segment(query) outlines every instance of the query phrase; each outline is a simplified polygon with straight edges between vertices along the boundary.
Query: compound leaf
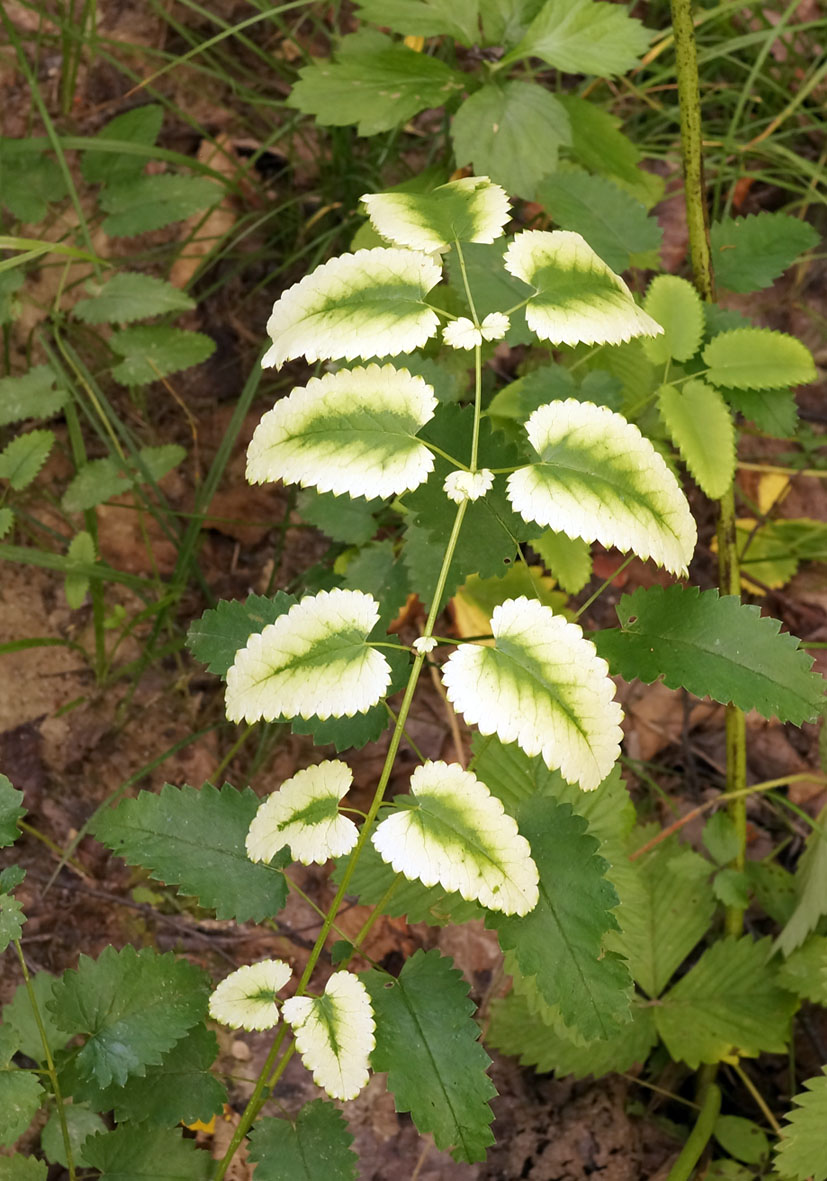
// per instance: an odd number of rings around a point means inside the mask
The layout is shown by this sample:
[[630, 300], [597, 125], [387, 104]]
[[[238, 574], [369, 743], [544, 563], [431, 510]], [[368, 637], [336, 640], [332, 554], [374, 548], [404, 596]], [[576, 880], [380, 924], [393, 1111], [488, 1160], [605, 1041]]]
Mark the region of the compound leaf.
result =
[[13, 1067], [0, 1070], [0, 1145], [8, 1146], [12, 1144], [25, 1132], [39, 1108], [44, 1091], [36, 1074]]
[[432, 1134], [439, 1150], [451, 1150], [455, 1159], [471, 1163], [485, 1159], [485, 1148], [494, 1142], [489, 1126], [494, 1116], [487, 1101], [497, 1093], [486, 1072], [491, 1061], [479, 1041], [480, 1030], [473, 1018], [474, 1005], [468, 996], [468, 987], [449, 959], [436, 950], [418, 950], [406, 962], [396, 981], [374, 969], [362, 976], [372, 1000], [377, 1019], [377, 1042], [371, 1059], [374, 1070], [388, 1072], [388, 1086], [395, 1098], [396, 1111], [409, 1112], [421, 1134]]
[[135, 800], [123, 800], [115, 807], [100, 813], [93, 827], [94, 836], [129, 864], [143, 867], [157, 880], [178, 886], [178, 893], [196, 897], [202, 906], [215, 910], [218, 919], [234, 918], [237, 922], [262, 921], [281, 911], [287, 897], [284, 875], [264, 865], [254, 865], [246, 854], [245, 841], [261, 801], [249, 787], [240, 792], [226, 783], [220, 790], [207, 783], [199, 790], [189, 786], [178, 788], [166, 783], [159, 794], [143, 791]]
[[131, 236], [162, 228], [174, 222], [183, 220], [210, 207], [220, 200], [223, 190], [210, 178], [167, 173], [154, 175], [140, 175], [110, 182], [100, 195], [101, 208], [108, 214], [102, 224], [102, 228], [109, 236]]
[[342, 358], [350, 360], [410, 352], [423, 346], [438, 329], [438, 315], [425, 302], [425, 296], [441, 279], [441, 267], [426, 253], [387, 247], [378, 247], [332, 258], [290, 288], [275, 302], [266, 330], [274, 343], [262, 359], [263, 366], [280, 366], [287, 360], [303, 356], [309, 361]]
[[708, 369], [707, 378], [712, 384], [739, 390], [781, 389], [788, 386], [804, 384], [815, 380], [816, 372], [812, 356], [804, 344], [795, 337], [768, 329], [750, 327], [721, 332], [706, 345], [702, 355]]
[[144, 1075], [147, 1066], [158, 1065], [167, 1051], [206, 1016], [207, 992], [204, 972], [171, 952], [160, 955], [151, 949], [128, 946], [119, 951], [109, 945], [95, 961], [81, 953], [78, 969], [66, 971], [53, 988], [52, 1012], [58, 1025], [68, 1033], [89, 1035], [76, 1060], [81, 1078], [93, 1078], [98, 1085], [107, 1086], [114, 1081], [122, 1086], [130, 1074]]
[[798, 648], [799, 640], [787, 633], [781, 633], [779, 620], [761, 616], [759, 607], [742, 603], [738, 596], [719, 596], [719, 591], [674, 585], [670, 587], [643, 588], [622, 597], [617, 609], [622, 628], [602, 630], [596, 640], [599, 652], [608, 660], [613, 672], [631, 681], [636, 677], [648, 684], [662, 676], [668, 688], [684, 688], [699, 697], [708, 696], [723, 703], [733, 703], [745, 711], [757, 709], [763, 716], [796, 723], [815, 719], [823, 707], [824, 679], [810, 671], [813, 658]]
[[525, 425], [526, 433], [540, 460], [509, 475], [508, 496], [513, 508], [525, 518], [569, 535], [634, 552], [680, 574], [686, 572], [698, 534], [684, 494], [663, 459], [636, 427], [606, 407], [569, 399], [548, 403], [534, 411]]
[[78, 302], [73, 309], [72, 315], [86, 323], [95, 324], [127, 323], [134, 320], [193, 309], [195, 302], [187, 294], [165, 280], [149, 275], [122, 271], [105, 283], [93, 297]]
[[311, 378], [306, 387], [297, 387], [265, 414], [254, 432], [247, 454], [247, 480], [254, 484], [277, 480], [350, 497], [387, 498], [414, 489], [427, 478], [434, 466], [433, 455], [416, 434], [433, 416], [437, 402], [432, 389], [423, 379], [391, 365], [372, 365]]
[[337, 971], [329, 978], [322, 997], [294, 996], [282, 1004], [282, 1013], [285, 1021], [292, 1026], [297, 1048], [304, 1064], [312, 1073], [315, 1082], [333, 1098], [348, 1100], [355, 1098], [368, 1081], [370, 1056], [375, 1046], [375, 1021], [368, 991], [359, 977], [347, 971]]
[[53, 432], [46, 430], [33, 430], [11, 440], [0, 453], [0, 480], [8, 480], [10, 487], [16, 491], [21, 491], [30, 485], [37, 476], [48, 458], [55, 441]]
[[734, 292], [745, 293], [768, 287], [802, 254], [818, 245], [819, 235], [813, 227], [802, 219], [780, 212], [764, 212], [744, 218], [728, 218], [711, 226], [711, 239], [712, 259], [717, 285]]
[[827, 1067], [822, 1067], [822, 1075], [804, 1081], [805, 1090], [792, 1097], [792, 1101], [796, 1106], [786, 1117], [787, 1122], [782, 1131], [782, 1137], [776, 1148], [775, 1165], [784, 1181], [825, 1181], [827, 1177], [827, 1154], [824, 1131], [827, 1126]]
[[0, 378], [0, 427], [27, 419], [47, 419], [58, 413], [67, 401], [67, 390], [57, 387], [58, 379], [51, 366], [44, 364], [30, 368], [24, 375]]
[[333, 1104], [318, 1099], [304, 1105], [293, 1122], [284, 1119], [264, 1118], [257, 1120], [251, 1133], [249, 1159], [256, 1164], [256, 1176], [262, 1181], [356, 1181], [358, 1160], [350, 1148], [353, 1139], [343, 1115]]
[[113, 377], [122, 384], [131, 387], [148, 384], [179, 371], [201, 363], [210, 357], [215, 350], [215, 340], [201, 333], [184, 330], [165, 325], [149, 325], [129, 328], [113, 333], [109, 342], [114, 352], [124, 358], [110, 370]]
[[663, 329], [663, 335], [646, 339], [641, 343], [648, 358], [654, 365], [665, 365], [669, 360], [688, 361], [700, 347], [704, 331], [704, 312], [702, 302], [695, 288], [685, 279], [672, 275], [658, 275], [650, 284], [644, 302], [644, 309]]
[[164, 1129], [125, 1125], [114, 1130], [88, 1139], [83, 1146], [84, 1154], [89, 1164], [100, 1171], [103, 1181], [176, 1181], [206, 1181], [213, 1170], [214, 1163], [209, 1153], [197, 1148], [194, 1140], [184, 1139], [180, 1130]]
[[563, 72], [607, 76], [624, 73], [636, 65], [649, 44], [650, 32], [637, 20], [630, 17], [625, 7], [593, 0], [546, 0], [519, 43], [502, 61], [508, 64], [526, 57], [537, 57]]
[[294, 597], [280, 591], [273, 597], [252, 594], [245, 600], [219, 600], [217, 606], [208, 610], [190, 625], [187, 637], [187, 645], [194, 657], [207, 666], [208, 671], [224, 678], [232, 665], [236, 652], [245, 645], [252, 634], [259, 633], [297, 602]]
[[735, 471], [735, 431], [731, 413], [719, 392], [701, 380], [690, 380], [677, 387], [670, 385], [663, 386], [658, 395], [658, 406], [660, 414], [687, 467], [705, 494], [714, 500], [722, 497], [732, 483]]
[[425, 193], [393, 192], [363, 195], [362, 199], [374, 229], [384, 238], [397, 245], [418, 250], [430, 251], [448, 248], [454, 241], [490, 243], [502, 235], [504, 226], [510, 217], [508, 197], [503, 189], [489, 180], [487, 176], [472, 176], [449, 182]]

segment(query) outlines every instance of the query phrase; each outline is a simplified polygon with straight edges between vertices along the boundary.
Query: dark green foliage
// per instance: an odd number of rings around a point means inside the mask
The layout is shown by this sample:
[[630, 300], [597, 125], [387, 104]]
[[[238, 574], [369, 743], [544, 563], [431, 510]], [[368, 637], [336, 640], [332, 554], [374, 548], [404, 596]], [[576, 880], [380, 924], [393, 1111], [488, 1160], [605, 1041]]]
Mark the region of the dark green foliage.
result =
[[353, 1139], [342, 1114], [334, 1105], [323, 1100], [316, 1100], [304, 1105], [293, 1123], [285, 1119], [265, 1118], [257, 1122], [251, 1136], [250, 1158], [256, 1165], [256, 1176], [263, 1181], [354, 1181], [357, 1176], [357, 1159], [349, 1147]]

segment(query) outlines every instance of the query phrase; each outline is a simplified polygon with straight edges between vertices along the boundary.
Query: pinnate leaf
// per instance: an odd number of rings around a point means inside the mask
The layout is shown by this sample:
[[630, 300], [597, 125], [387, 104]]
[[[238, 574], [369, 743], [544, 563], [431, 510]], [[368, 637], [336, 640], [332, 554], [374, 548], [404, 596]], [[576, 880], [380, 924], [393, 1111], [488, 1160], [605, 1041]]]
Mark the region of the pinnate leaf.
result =
[[424, 193], [394, 192], [364, 195], [362, 199], [374, 229], [384, 238], [397, 245], [417, 250], [431, 251], [447, 248], [455, 241], [490, 243], [502, 235], [504, 226], [510, 215], [508, 198], [504, 190], [484, 176], [473, 176], [455, 180]]
[[186, 293], [164, 280], [150, 275], [122, 271], [106, 282], [94, 296], [76, 304], [72, 312], [75, 317], [88, 324], [102, 324], [125, 323], [138, 319], [153, 317], [168, 313], [185, 311], [194, 307], [195, 303]]
[[639, 336], [658, 336], [662, 328], [636, 304], [626, 284], [598, 256], [580, 234], [564, 230], [552, 231], [526, 230], [516, 235], [505, 253], [505, 267], [511, 274], [533, 287], [536, 294], [529, 300], [525, 313], [527, 323], [539, 338], [557, 344], [618, 344]]
[[188, 217], [215, 204], [222, 196], [221, 190], [210, 177], [192, 177], [170, 173], [132, 176], [121, 181], [110, 182], [101, 194], [100, 205], [108, 215], [101, 224], [104, 232], [111, 236], [130, 236], [158, 229]]
[[247, 480], [253, 484], [277, 480], [350, 497], [387, 498], [415, 488], [426, 479], [435, 465], [430, 450], [415, 436], [432, 417], [437, 403], [431, 387], [421, 378], [389, 365], [371, 365], [311, 378], [306, 387], [297, 387], [265, 414], [255, 431], [247, 452]]
[[764, 212], [744, 218], [728, 218], [713, 225], [710, 232], [713, 267], [718, 286], [739, 293], [746, 293], [768, 287], [803, 253], [817, 246], [819, 239], [817, 231], [804, 220], [781, 212]]
[[99, 1170], [103, 1181], [174, 1181], [206, 1181], [213, 1170], [214, 1162], [209, 1153], [196, 1147], [194, 1140], [184, 1139], [180, 1130], [149, 1128], [144, 1125], [124, 1125], [104, 1134], [90, 1138], [84, 1143], [84, 1154], [90, 1165]]
[[48, 458], [55, 441], [53, 432], [46, 430], [33, 430], [11, 440], [0, 453], [0, 480], [8, 480], [10, 487], [15, 491], [21, 491], [30, 485], [37, 476]]
[[397, 810], [381, 822], [372, 836], [372, 843], [386, 862], [410, 879], [417, 878], [427, 886], [441, 885], [448, 892], [458, 891], [465, 900], [474, 900], [491, 909], [510, 914], [525, 914], [537, 904], [537, 872], [527, 841], [517, 832], [517, 825], [483, 783], [459, 765], [427, 761], [415, 770], [410, 783], [411, 797], [396, 797]]
[[291, 287], [276, 301], [266, 327], [273, 344], [262, 360], [263, 366], [280, 366], [287, 360], [304, 356], [307, 360], [368, 358], [410, 352], [424, 345], [437, 330], [439, 317], [425, 302], [425, 296], [441, 279], [441, 268], [429, 255], [416, 251], [379, 247], [334, 257]]
[[519, 43], [504, 59], [508, 63], [527, 57], [537, 57], [563, 72], [591, 74], [605, 76], [624, 73], [635, 65], [648, 46], [650, 34], [637, 19], [631, 18], [624, 7], [594, 0], [546, 0]]
[[825, 1128], [827, 1124], [827, 1067], [822, 1067], [822, 1075], [804, 1081], [805, 1090], [792, 1097], [792, 1102], [797, 1106], [786, 1116], [787, 1122], [782, 1131], [782, 1137], [776, 1149], [775, 1165], [783, 1181], [825, 1181], [827, 1177], [827, 1145], [825, 1141]]
[[195, 896], [202, 906], [215, 910], [218, 919], [234, 918], [237, 922], [262, 921], [275, 915], [285, 905], [286, 885], [283, 874], [266, 866], [253, 864], [246, 854], [245, 839], [261, 802], [250, 787], [240, 791], [226, 784], [219, 790], [207, 783], [199, 790], [189, 786], [179, 788], [166, 784], [159, 794], [144, 791], [134, 800], [122, 800], [117, 806], [101, 813], [93, 825], [94, 836], [131, 865], [141, 865], [156, 880], [178, 885], [180, 894]]
[[743, 328], [719, 333], [706, 346], [702, 355], [708, 368], [707, 379], [715, 385], [741, 390], [780, 389], [788, 386], [804, 384], [815, 380], [816, 372], [812, 356], [807, 348], [795, 337], [763, 328]]
[[194, 657], [207, 666], [208, 671], [224, 678], [232, 665], [236, 652], [245, 645], [252, 634], [259, 633], [297, 602], [295, 598], [280, 591], [273, 597], [252, 594], [245, 600], [220, 600], [215, 608], [209, 609], [189, 626], [187, 645]]
[[285, 1021], [292, 1026], [298, 1050], [307, 1069], [312, 1071], [315, 1082], [333, 1098], [353, 1100], [368, 1081], [370, 1056], [375, 1044], [374, 1034], [375, 1022], [369, 994], [360, 978], [346, 971], [337, 971], [329, 978], [322, 997], [294, 996], [282, 1004], [282, 1013]]
[[735, 471], [735, 432], [731, 414], [720, 393], [711, 386], [700, 380], [690, 380], [678, 387], [667, 385], [662, 387], [658, 396], [658, 406], [660, 414], [687, 467], [703, 491], [712, 499], [720, 499], [731, 485]]
[[45, 364], [32, 367], [24, 375], [0, 378], [0, 426], [28, 419], [47, 419], [61, 410], [67, 399], [66, 390], [58, 386], [58, 379], [51, 367]]
[[658, 275], [649, 286], [644, 302], [644, 309], [663, 329], [663, 335], [643, 340], [643, 348], [652, 364], [663, 365], [670, 360], [687, 361], [698, 351], [702, 340], [704, 329], [704, 314], [702, 302], [694, 287], [685, 279], [672, 275]]
[[170, 952], [161, 956], [148, 947], [137, 951], [130, 945], [118, 951], [109, 945], [95, 961], [81, 953], [78, 969], [67, 971], [53, 987], [52, 1011], [59, 1027], [71, 1034], [89, 1034], [76, 1059], [80, 1076], [93, 1079], [102, 1087], [114, 1082], [122, 1085], [130, 1074], [143, 1074], [147, 1066], [160, 1064], [164, 1054], [206, 1015], [207, 991], [204, 972]]
[[269, 862], [285, 845], [289, 845], [292, 858], [306, 865], [315, 862], [323, 865], [329, 858], [345, 855], [352, 849], [358, 838], [358, 831], [353, 821], [339, 812], [339, 802], [347, 793], [353, 781], [352, 771], [343, 761], [326, 760], [295, 773], [261, 803], [249, 829], [246, 840], [247, 854], [253, 862]]
[[491, 1061], [479, 1041], [480, 1030], [473, 1018], [474, 1006], [468, 995], [468, 987], [450, 959], [435, 951], [418, 950], [408, 959], [396, 981], [375, 969], [362, 975], [371, 997], [377, 1018], [377, 1043], [371, 1059], [374, 1070], [388, 1073], [388, 1088], [394, 1094], [396, 1111], [409, 1112], [420, 1134], [432, 1134], [439, 1150], [451, 1150], [455, 1160], [471, 1163], [485, 1159], [485, 1148], [494, 1142], [489, 1126], [494, 1116], [487, 1101], [497, 1093], [486, 1073]]
[[112, 370], [112, 376], [122, 384], [130, 387], [148, 384], [171, 374], [201, 363], [210, 357], [215, 349], [215, 341], [202, 333], [187, 331], [165, 325], [151, 325], [124, 329], [113, 334], [109, 343], [116, 354], [123, 358]]
[[697, 533], [685, 496], [663, 460], [635, 426], [607, 408], [569, 398], [539, 407], [528, 419], [525, 430], [540, 460], [511, 474], [508, 480], [508, 495], [513, 508], [525, 518], [574, 537], [632, 551], [679, 574], [684, 573], [694, 550]]
[[251, 1133], [249, 1159], [256, 1164], [255, 1174], [261, 1181], [356, 1181], [358, 1159], [349, 1147], [353, 1139], [343, 1115], [333, 1104], [320, 1099], [304, 1104], [293, 1123], [284, 1119], [266, 1118], [257, 1120]]
[[613, 672], [630, 681], [636, 677], [648, 684], [661, 677], [669, 688], [684, 688], [699, 697], [708, 696], [717, 701], [734, 704], [745, 711], [756, 709], [764, 716], [797, 723], [815, 719], [823, 706], [824, 684], [821, 677], [811, 672], [812, 658], [798, 647], [798, 639], [780, 631], [780, 621], [760, 615], [759, 607], [742, 603], [736, 596], [720, 596], [718, 591], [676, 586], [639, 589], [630, 596], [623, 595], [617, 609], [621, 628], [603, 630], [596, 639], [599, 652], [608, 660]]

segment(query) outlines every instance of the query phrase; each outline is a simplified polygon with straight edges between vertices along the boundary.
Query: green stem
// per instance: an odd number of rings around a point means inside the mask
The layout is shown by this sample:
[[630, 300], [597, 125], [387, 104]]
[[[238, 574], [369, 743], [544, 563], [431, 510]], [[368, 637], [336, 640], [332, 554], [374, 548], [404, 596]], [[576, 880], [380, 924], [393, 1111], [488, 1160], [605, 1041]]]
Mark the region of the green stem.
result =
[[712, 1135], [721, 1106], [721, 1094], [719, 1088], [711, 1082], [706, 1089], [698, 1118], [682, 1150], [667, 1176], [666, 1181], [689, 1181], [697, 1164]]

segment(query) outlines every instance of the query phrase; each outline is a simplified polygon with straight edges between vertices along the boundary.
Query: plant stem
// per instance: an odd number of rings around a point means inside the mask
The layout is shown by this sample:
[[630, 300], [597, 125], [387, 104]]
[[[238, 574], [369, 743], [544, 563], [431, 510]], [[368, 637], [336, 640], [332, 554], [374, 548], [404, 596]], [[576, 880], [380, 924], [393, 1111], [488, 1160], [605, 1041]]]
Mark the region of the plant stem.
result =
[[710, 1139], [720, 1110], [721, 1100], [720, 1089], [712, 1082], [706, 1089], [698, 1118], [682, 1150], [667, 1176], [666, 1181], [689, 1181], [695, 1167]]

